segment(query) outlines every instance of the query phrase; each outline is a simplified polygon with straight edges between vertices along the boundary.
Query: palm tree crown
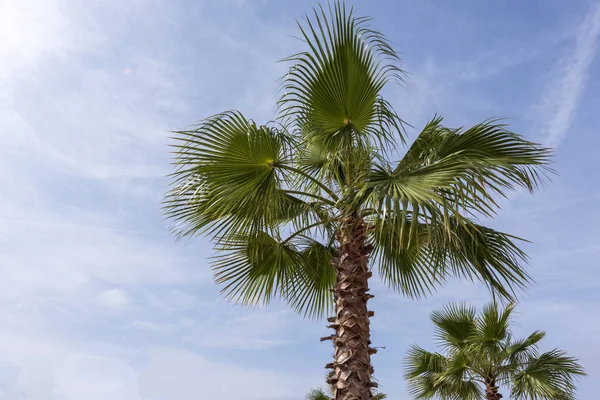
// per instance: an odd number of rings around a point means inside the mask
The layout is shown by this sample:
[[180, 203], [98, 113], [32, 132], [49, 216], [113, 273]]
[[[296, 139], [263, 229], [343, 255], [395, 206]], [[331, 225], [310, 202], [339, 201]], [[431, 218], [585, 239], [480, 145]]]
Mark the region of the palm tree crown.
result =
[[381, 34], [366, 28], [366, 19], [356, 17], [337, 3], [330, 17], [320, 8], [301, 30], [309, 50], [288, 58], [295, 63], [283, 81], [280, 114], [287, 124], [257, 125], [235, 110], [209, 117], [193, 129], [175, 133], [175, 158], [171, 189], [164, 200], [165, 214], [175, 222], [174, 231], [179, 238], [204, 233], [215, 240], [218, 255], [213, 261], [216, 279], [227, 296], [245, 303], [268, 302], [275, 294], [285, 298], [296, 310], [318, 317], [331, 310], [335, 270], [330, 261], [338, 255], [334, 242], [342, 220], [350, 215], [360, 215], [369, 226], [368, 241], [372, 245], [382, 278], [392, 287], [410, 296], [422, 296], [451, 274], [479, 279], [507, 297], [529, 280], [520, 263], [526, 256], [517, 246], [513, 236], [476, 224], [470, 217], [479, 214], [492, 216], [497, 209], [496, 198], [519, 186], [534, 190], [549, 159], [549, 151], [523, 139], [496, 120], [489, 120], [464, 130], [444, 127], [440, 116], [428, 122], [401, 160], [394, 161], [387, 158], [404, 138], [401, 120], [380, 94], [385, 84], [401, 75], [394, 63], [398, 59]]
[[435, 326], [435, 336], [445, 354], [429, 352], [415, 345], [408, 351], [406, 373], [410, 394], [416, 399], [422, 400], [436, 398], [444, 400], [476, 400], [480, 399], [499, 400], [503, 396], [498, 392], [501, 386], [510, 387], [512, 399], [533, 400], [556, 399], [565, 400], [574, 399], [575, 386], [574, 381], [577, 376], [584, 375], [584, 371], [575, 358], [566, 356], [565, 352], [558, 349], [539, 353], [538, 344], [545, 335], [543, 331], [535, 331], [526, 338], [518, 340], [511, 335], [510, 327], [513, 305], [500, 309], [494, 302], [485, 306], [481, 314], [477, 315], [474, 308], [463, 304], [451, 304], [431, 314], [431, 319]]
[[497, 208], [496, 198], [517, 187], [535, 190], [549, 160], [550, 151], [526, 140], [496, 120], [488, 120], [467, 129], [445, 128], [441, 116], [431, 119], [401, 159], [393, 159], [399, 145], [405, 142], [404, 123], [381, 94], [386, 84], [403, 79], [398, 57], [384, 36], [368, 27], [368, 18], [357, 17], [340, 2], [326, 9], [320, 7], [299, 26], [307, 50], [285, 59], [292, 64], [280, 84], [282, 96], [278, 104], [278, 122], [258, 125], [237, 111], [227, 111], [206, 119], [191, 129], [174, 133], [175, 170], [172, 176], [172, 187], [164, 199], [165, 214], [175, 222], [175, 233], [179, 238], [203, 233], [214, 240], [217, 255], [213, 260], [215, 279], [227, 297], [244, 304], [258, 304], [279, 296], [297, 311], [317, 318], [336, 309], [331, 328], [336, 329], [334, 369], [338, 370], [338, 386], [345, 388], [360, 376], [362, 396], [370, 396], [370, 355], [376, 351], [370, 348], [368, 298], [369, 261], [378, 267], [380, 277], [392, 288], [415, 298], [430, 292], [451, 275], [481, 280], [502, 296], [512, 298], [515, 290], [524, 287], [530, 278], [521, 266], [525, 258], [513, 236], [476, 224], [476, 215], [493, 216]]

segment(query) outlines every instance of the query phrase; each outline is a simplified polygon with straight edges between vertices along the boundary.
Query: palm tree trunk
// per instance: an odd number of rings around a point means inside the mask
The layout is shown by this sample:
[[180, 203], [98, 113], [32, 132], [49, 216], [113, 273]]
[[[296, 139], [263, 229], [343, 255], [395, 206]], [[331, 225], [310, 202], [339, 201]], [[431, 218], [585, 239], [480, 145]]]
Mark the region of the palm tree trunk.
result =
[[485, 391], [486, 400], [499, 400], [503, 398], [502, 394], [498, 393], [499, 389], [496, 385], [496, 381], [486, 381], [485, 386], [486, 384], [486, 393]]
[[328, 320], [334, 323], [328, 327], [335, 329], [335, 334], [324, 339], [332, 339], [334, 344], [334, 362], [326, 366], [333, 369], [331, 376], [328, 381], [334, 389], [334, 400], [368, 400], [372, 399], [371, 389], [378, 386], [372, 380], [373, 369], [370, 358], [377, 351], [370, 347], [370, 317], [374, 314], [367, 309], [367, 302], [372, 296], [367, 293], [369, 289], [368, 282], [371, 273], [368, 269], [368, 256], [372, 247], [366, 243], [367, 226], [362, 218], [346, 218], [342, 223], [337, 236], [340, 248], [339, 258], [335, 264], [337, 271], [337, 280], [334, 288], [335, 306], [336, 316]]

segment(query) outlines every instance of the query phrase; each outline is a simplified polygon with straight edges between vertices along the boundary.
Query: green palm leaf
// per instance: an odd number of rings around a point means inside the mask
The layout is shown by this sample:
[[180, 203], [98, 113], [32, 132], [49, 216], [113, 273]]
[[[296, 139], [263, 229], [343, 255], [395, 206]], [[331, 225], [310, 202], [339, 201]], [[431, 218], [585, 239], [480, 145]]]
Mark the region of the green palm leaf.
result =
[[585, 374], [575, 358], [566, 356], [564, 352], [557, 349], [538, 355], [537, 344], [544, 336], [543, 332], [537, 331], [522, 340], [513, 340], [510, 332], [511, 316], [514, 306], [510, 305], [501, 309], [495, 302], [486, 305], [480, 314], [476, 314], [475, 309], [464, 304], [450, 304], [431, 313], [431, 318], [435, 326], [435, 335], [440, 347], [444, 350], [445, 354], [433, 353], [414, 345], [407, 352], [405, 376], [411, 396], [417, 399], [463, 399], [484, 400], [484, 391], [497, 392], [501, 386], [511, 388], [511, 398], [525, 400], [574, 399], [576, 378]]
[[538, 356], [538, 350], [537, 343], [545, 337], [545, 332], [539, 331], [535, 331], [526, 338], [510, 342], [506, 349], [507, 356], [511, 365], [518, 366], [524, 363], [526, 359]]
[[408, 378], [415, 378], [422, 374], [434, 374], [443, 372], [447, 369], [449, 361], [441, 354], [429, 352], [415, 345], [412, 345], [408, 352], [406, 359], [405, 376]]
[[308, 238], [304, 238], [302, 242], [303, 248], [301, 252], [301, 256], [302, 268], [298, 269], [297, 274], [289, 289], [284, 297], [293, 309], [308, 316], [320, 317], [332, 311], [333, 299], [330, 289], [334, 286], [336, 278], [335, 270], [332, 264], [332, 260], [337, 254], [337, 250]]
[[483, 309], [482, 313], [477, 320], [477, 326], [479, 330], [479, 334], [478, 335], [483, 343], [498, 343], [505, 340], [510, 333], [509, 330], [510, 317], [515, 305], [511, 304], [501, 310], [499, 308], [497, 303], [488, 303]]
[[310, 239], [286, 241], [263, 232], [257, 232], [249, 235], [234, 235], [222, 240], [218, 248], [219, 253], [214, 259], [213, 265], [216, 283], [223, 285], [222, 292], [226, 297], [243, 304], [269, 303], [273, 296], [282, 297], [296, 310], [309, 316], [319, 317], [331, 310], [333, 301], [330, 290], [335, 280], [335, 271], [330, 261], [334, 255], [334, 250]]
[[550, 155], [550, 150], [537, 145], [508, 130], [506, 126], [497, 120], [487, 120], [468, 129], [452, 129], [442, 126], [442, 117], [436, 117], [428, 123], [396, 168], [396, 173], [400, 176], [423, 173], [422, 169], [433, 168], [432, 177], [439, 181], [429, 180], [430, 185], [423, 188], [427, 190], [433, 190], [447, 201], [444, 207], [469, 212], [477, 212], [490, 216], [495, 212], [496, 205], [495, 196], [506, 196], [507, 191], [520, 187], [524, 187], [531, 191], [543, 181]]
[[428, 293], [451, 276], [465, 277], [472, 280], [479, 280], [489, 286], [491, 290], [507, 298], [512, 299], [517, 288], [524, 288], [529, 281], [529, 277], [521, 264], [526, 261], [526, 256], [518, 247], [513, 236], [476, 224], [465, 218], [459, 223], [454, 217], [449, 217], [444, 224], [442, 216], [434, 214], [425, 223], [415, 222], [414, 218], [407, 218], [390, 216], [383, 220], [379, 219], [374, 220], [373, 242], [382, 278], [392, 287], [411, 297], [419, 297]]
[[476, 329], [475, 308], [464, 304], [457, 304], [453, 303], [431, 313], [431, 319], [435, 326], [436, 331], [435, 336], [439, 343], [444, 346], [449, 346], [455, 349], [461, 349], [468, 345]]
[[313, 389], [309, 391], [305, 397], [305, 400], [330, 400], [330, 397], [321, 389]]
[[399, 59], [382, 34], [367, 28], [368, 18], [354, 17], [352, 8], [348, 12], [343, 4], [336, 4], [328, 13], [321, 7], [314, 9], [312, 18], [306, 17], [305, 25], [298, 25], [309, 50], [284, 59], [293, 63], [281, 84], [283, 95], [279, 103], [280, 112], [284, 120], [292, 119], [305, 135], [317, 141], [333, 152], [372, 140], [385, 146], [402, 137], [402, 122], [389, 104], [378, 94], [391, 79], [401, 79], [402, 71], [396, 66]]
[[[393, 288], [408, 296], [417, 298], [432, 291], [436, 285], [442, 282], [445, 277], [444, 261], [438, 258], [438, 254], [428, 244], [431, 238], [428, 234], [428, 228], [420, 223], [414, 228], [409, 218], [403, 226], [400, 218], [389, 217], [385, 219], [375, 219], [374, 226], [378, 228], [372, 231], [372, 241], [374, 245], [374, 256], [378, 261], [379, 271], [383, 281]], [[402, 231], [408, 232], [412, 227], [414, 239], [408, 244], [408, 235]]]
[[223, 285], [222, 291], [227, 297], [245, 304], [268, 303], [273, 295], [283, 294], [293, 282], [298, 270], [301, 266], [301, 252], [292, 243], [284, 243], [279, 238], [270, 236], [268, 233], [259, 231], [248, 235], [232, 235], [222, 240], [218, 248], [219, 252], [214, 259], [213, 265], [216, 282]]
[[194, 130], [176, 132], [175, 157], [176, 170], [172, 175], [172, 190], [167, 194], [164, 205], [166, 216], [174, 220], [176, 233], [180, 236], [189, 236], [208, 229], [216, 236], [225, 232], [245, 231], [250, 228], [265, 228], [276, 224], [295, 205], [284, 194], [281, 177], [273, 166], [286, 160], [286, 139], [284, 133], [267, 127], [258, 127], [237, 112], [227, 112], [207, 119]]
[[447, 128], [441, 125], [442, 117], [436, 117], [426, 126], [402, 159], [395, 167], [388, 165], [380, 165], [376, 167], [365, 189], [369, 193], [368, 200], [372, 206], [381, 208], [385, 206], [388, 211], [394, 211], [399, 214], [405, 212], [408, 205], [418, 204], [421, 209], [431, 212], [431, 208], [438, 208], [443, 215], [449, 213], [458, 217], [464, 213], [479, 213], [489, 216], [493, 215], [497, 207], [496, 196], [506, 196], [507, 191], [513, 190], [520, 186], [532, 190], [542, 182], [550, 154], [549, 150], [527, 141], [520, 136], [507, 130], [505, 126], [494, 121], [487, 121], [466, 130]]
[[585, 374], [575, 358], [565, 356], [565, 352], [555, 349], [529, 361], [526, 367], [515, 375], [511, 395], [516, 399], [530, 400], [555, 399], [567, 400], [574, 399], [575, 385], [574, 378]]
[[530, 281], [529, 274], [524, 270], [523, 265], [527, 260], [527, 256], [514, 242], [521, 239], [511, 235], [464, 220], [459, 222], [450, 219], [451, 237], [447, 245], [449, 266], [454, 276], [465, 277], [472, 280], [476, 279], [488, 285], [491, 290], [509, 300], [514, 300], [517, 289], [524, 289]]

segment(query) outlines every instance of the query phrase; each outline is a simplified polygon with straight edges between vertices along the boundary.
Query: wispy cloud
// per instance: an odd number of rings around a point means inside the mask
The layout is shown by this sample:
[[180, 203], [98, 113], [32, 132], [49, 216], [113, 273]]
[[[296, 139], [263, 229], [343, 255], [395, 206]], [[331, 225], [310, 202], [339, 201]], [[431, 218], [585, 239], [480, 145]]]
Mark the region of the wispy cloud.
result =
[[545, 144], [554, 148], [563, 140], [571, 125], [575, 113], [585, 90], [591, 65], [597, 50], [597, 40], [600, 33], [600, 2], [594, 2], [579, 29], [576, 39], [576, 44], [573, 52], [565, 57], [560, 63], [560, 69], [544, 96], [541, 112], [548, 120], [545, 130]]

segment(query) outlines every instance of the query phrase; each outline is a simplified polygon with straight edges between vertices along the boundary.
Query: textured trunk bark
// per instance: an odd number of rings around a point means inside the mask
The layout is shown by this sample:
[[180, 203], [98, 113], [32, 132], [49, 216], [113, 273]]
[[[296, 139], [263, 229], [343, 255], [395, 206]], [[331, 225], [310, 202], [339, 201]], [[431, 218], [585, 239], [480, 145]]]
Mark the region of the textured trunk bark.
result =
[[337, 237], [340, 247], [339, 258], [335, 264], [337, 271], [337, 280], [334, 288], [335, 306], [336, 315], [328, 320], [333, 323], [329, 327], [335, 329], [335, 334], [324, 339], [332, 339], [334, 346], [334, 362], [326, 366], [332, 369], [332, 373], [328, 381], [334, 389], [334, 400], [368, 400], [373, 399], [371, 389], [378, 386], [372, 380], [373, 369], [370, 358], [377, 351], [370, 347], [370, 323], [369, 318], [374, 314], [367, 309], [367, 301], [373, 296], [367, 293], [369, 289], [368, 282], [371, 273], [368, 269], [368, 255], [372, 249], [366, 242], [367, 226], [362, 218], [347, 218], [342, 223]]
[[499, 400], [503, 398], [502, 394], [498, 393], [499, 389], [496, 385], [496, 381], [490, 381], [486, 382], [486, 393], [485, 391], [486, 400]]

